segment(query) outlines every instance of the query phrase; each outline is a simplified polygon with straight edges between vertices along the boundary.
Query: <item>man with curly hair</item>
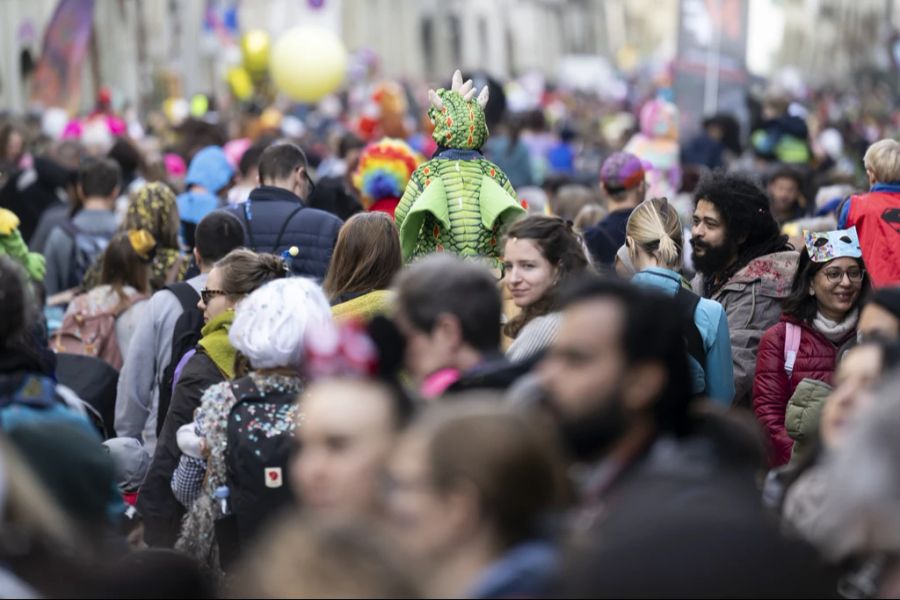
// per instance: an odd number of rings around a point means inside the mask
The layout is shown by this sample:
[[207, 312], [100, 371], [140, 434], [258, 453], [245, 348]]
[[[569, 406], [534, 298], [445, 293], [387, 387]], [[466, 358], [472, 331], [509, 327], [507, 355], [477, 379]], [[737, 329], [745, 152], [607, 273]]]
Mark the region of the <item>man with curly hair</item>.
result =
[[742, 175], [715, 172], [702, 179], [696, 191], [691, 240], [694, 264], [698, 273], [693, 282], [694, 292], [720, 302], [726, 310], [731, 340], [735, 380], [734, 406], [750, 407], [758, 344], [763, 333], [778, 321], [782, 311], [781, 302], [791, 291], [800, 255], [788, 244], [771, 214], [767, 195], [756, 183]]

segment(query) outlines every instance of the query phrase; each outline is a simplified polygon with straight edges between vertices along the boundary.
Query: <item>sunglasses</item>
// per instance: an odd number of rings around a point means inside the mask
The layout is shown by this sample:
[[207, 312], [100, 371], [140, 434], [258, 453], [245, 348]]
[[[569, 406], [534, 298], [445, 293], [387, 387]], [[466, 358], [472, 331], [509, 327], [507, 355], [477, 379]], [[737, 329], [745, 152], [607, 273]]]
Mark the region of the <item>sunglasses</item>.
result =
[[208, 305], [213, 297], [220, 296], [224, 296], [228, 294], [224, 291], [204, 288], [200, 290], [200, 294], [202, 302], [206, 305]]

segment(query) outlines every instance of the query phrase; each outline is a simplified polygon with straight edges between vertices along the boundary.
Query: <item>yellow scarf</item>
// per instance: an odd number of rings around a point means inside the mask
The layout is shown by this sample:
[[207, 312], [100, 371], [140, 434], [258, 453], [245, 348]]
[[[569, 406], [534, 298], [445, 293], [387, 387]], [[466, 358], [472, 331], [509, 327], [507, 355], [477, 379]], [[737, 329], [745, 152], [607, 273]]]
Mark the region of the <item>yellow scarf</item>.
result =
[[228, 309], [206, 323], [201, 331], [201, 338], [199, 344], [220, 370], [229, 379], [233, 379], [235, 358], [237, 352], [232, 346], [228, 338], [229, 329], [235, 317], [234, 309]]

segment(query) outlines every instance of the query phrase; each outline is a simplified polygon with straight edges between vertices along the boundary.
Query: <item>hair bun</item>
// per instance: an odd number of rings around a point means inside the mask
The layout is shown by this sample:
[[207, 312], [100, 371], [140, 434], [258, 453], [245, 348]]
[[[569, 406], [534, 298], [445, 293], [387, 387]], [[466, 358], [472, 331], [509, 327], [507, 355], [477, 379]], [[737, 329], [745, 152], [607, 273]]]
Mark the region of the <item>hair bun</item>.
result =
[[265, 253], [260, 253], [258, 256], [262, 267], [276, 277], [283, 277], [289, 270], [288, 265], [284, 259], [273, 254]]

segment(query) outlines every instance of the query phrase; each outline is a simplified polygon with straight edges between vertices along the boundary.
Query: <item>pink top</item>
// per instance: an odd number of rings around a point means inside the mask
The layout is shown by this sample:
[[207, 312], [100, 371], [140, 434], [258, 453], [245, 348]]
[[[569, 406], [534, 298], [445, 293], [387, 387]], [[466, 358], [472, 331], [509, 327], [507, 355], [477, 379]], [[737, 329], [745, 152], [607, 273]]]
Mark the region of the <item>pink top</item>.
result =
[[460, 371], [456, 369], [447, 368], [438, 371], [428, 376], [422, 384], [420, 391], [424, 398], [431, 400], [439, 397], [452, 385], [460, 379]]

